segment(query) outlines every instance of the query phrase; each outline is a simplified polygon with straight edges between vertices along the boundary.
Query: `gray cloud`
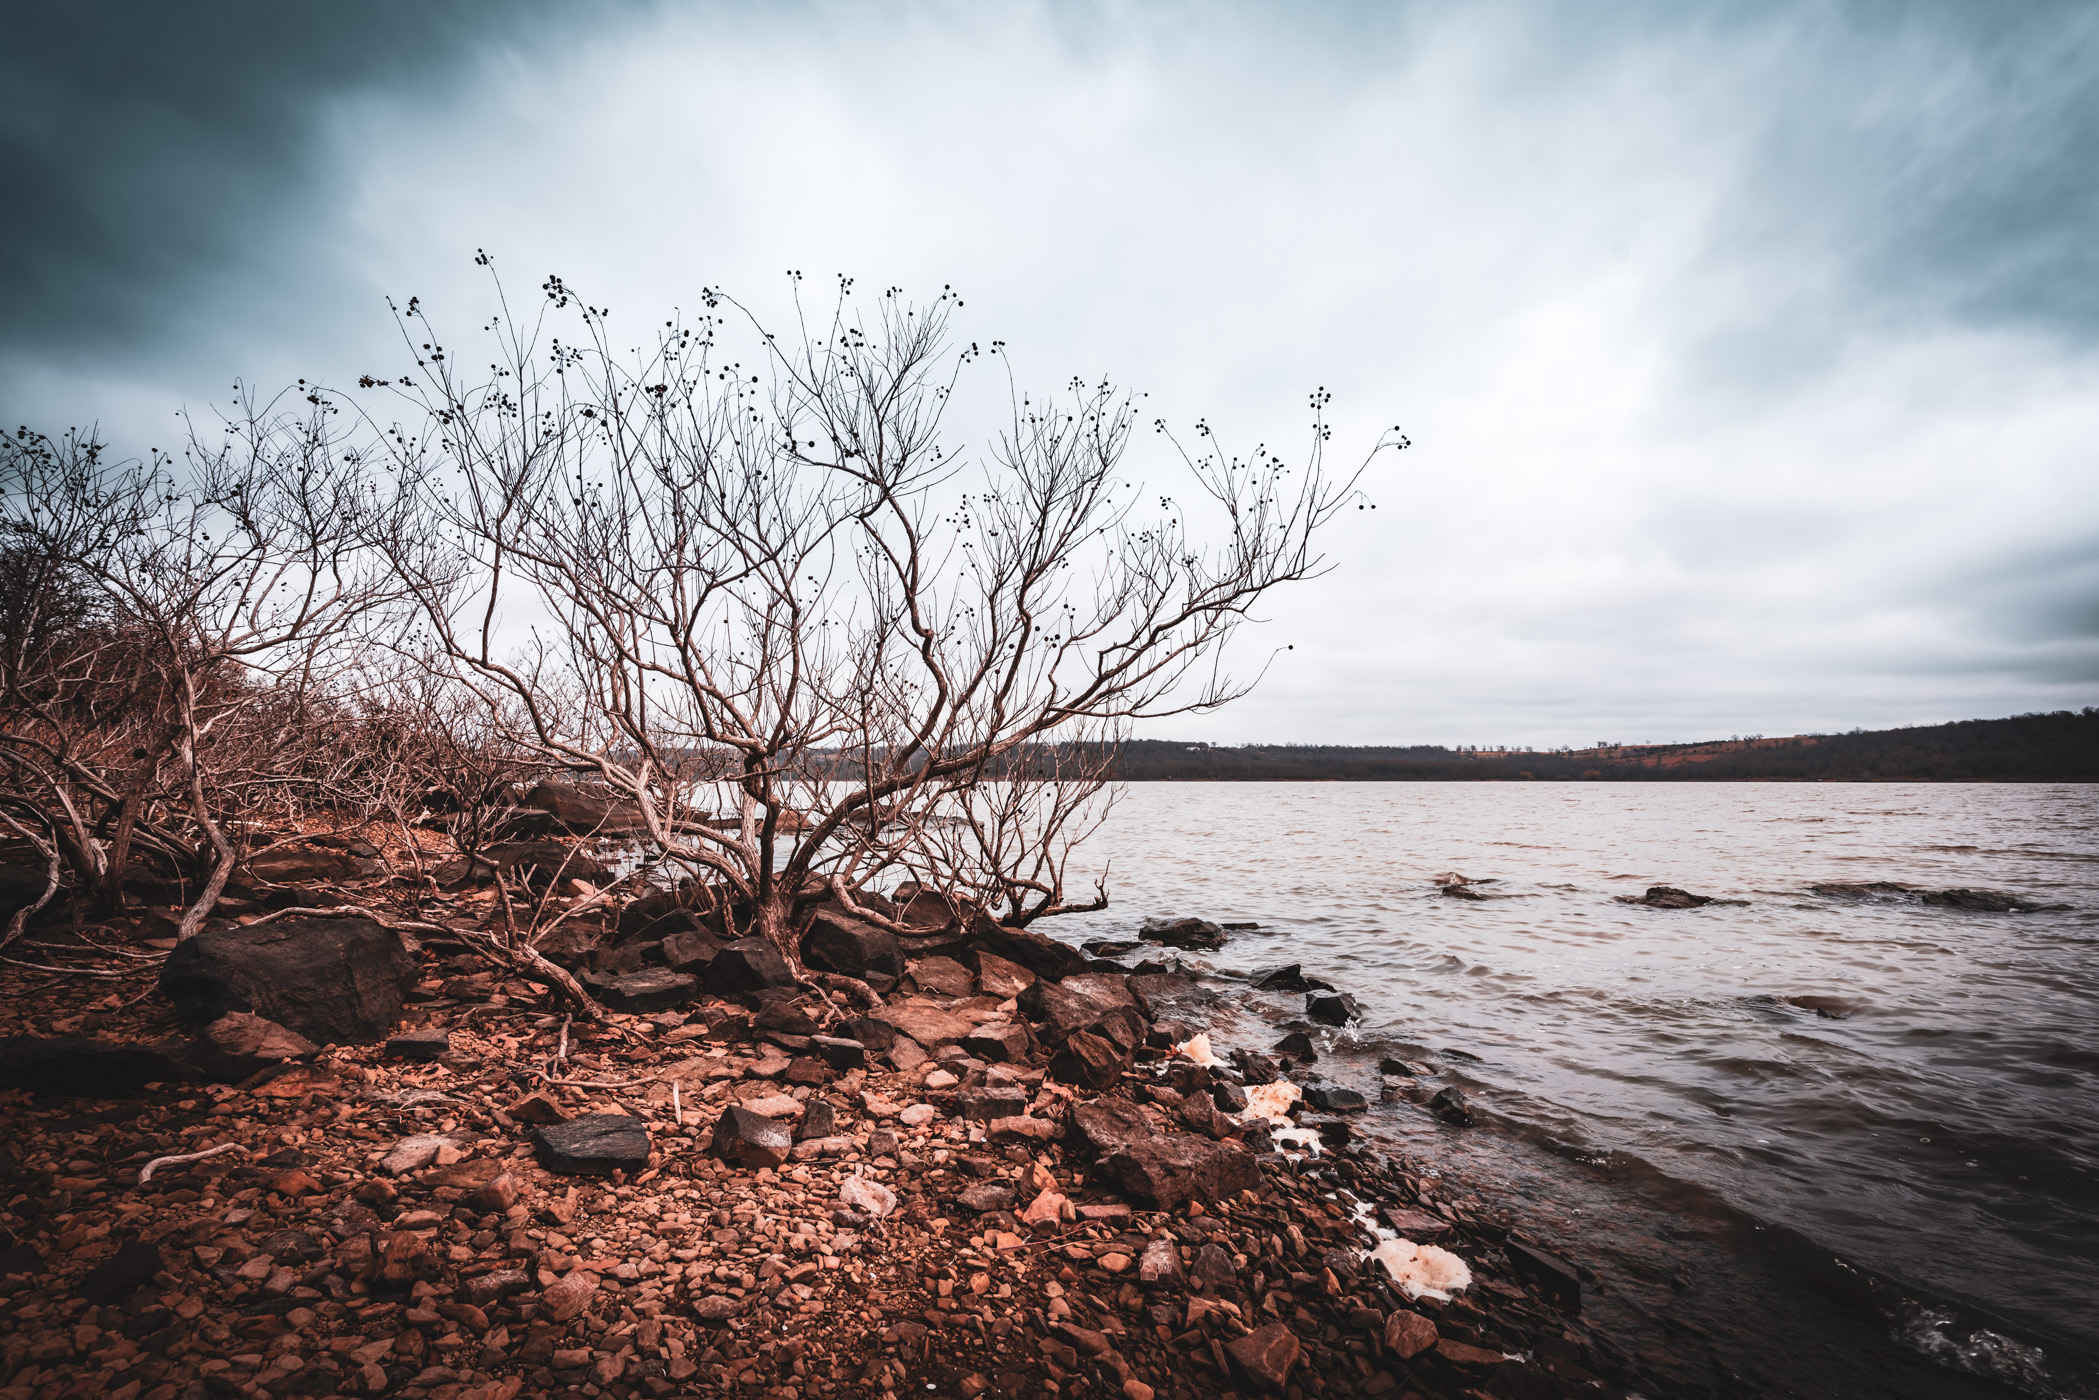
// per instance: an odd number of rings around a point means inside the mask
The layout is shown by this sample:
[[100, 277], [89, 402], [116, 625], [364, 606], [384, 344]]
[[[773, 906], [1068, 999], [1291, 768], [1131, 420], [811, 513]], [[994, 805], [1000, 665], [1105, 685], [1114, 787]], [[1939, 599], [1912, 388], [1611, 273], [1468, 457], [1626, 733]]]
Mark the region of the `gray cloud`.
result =
[[34, 216], [0, 224], [0, 414], [144, 432], [228, 379], [385, 369], [384, 294], [417, 293], [453, 326], [472, 326], [488, 300], [469, 258], [484, 245], [526, 286], [550, 269], [637, 318], [727, 283], [764, 302], [787, 265], [969, 292], [971, 337], [1005, 337], [1037, 381], [1106, 372], [1141, 384], [1169, 417], [1209, 416], [1248, 441], [1295, 434], [1306, 387], [1332, 385], [1344, 443], [1403, 420], [1419, 446], [1372, 486], [1382, 509], [1340, 523], [1330, 578], [1278, 602], [1243, 650], [1243, 669], [1287, 644], [1254, 700], [1213, 720], [1169, 727], [1198, 737], [1543, 742], [1840, 728], [2089, 703], [2099, 694], [2091, 465], [2099, 428], [2099, 92], [2099, 14], [2086, 6], [1623, 4], [1020, 7], [432, 6], [217, 10], [206, 21], [153, 6], [48, 7], [0, 57], [0, 160]]

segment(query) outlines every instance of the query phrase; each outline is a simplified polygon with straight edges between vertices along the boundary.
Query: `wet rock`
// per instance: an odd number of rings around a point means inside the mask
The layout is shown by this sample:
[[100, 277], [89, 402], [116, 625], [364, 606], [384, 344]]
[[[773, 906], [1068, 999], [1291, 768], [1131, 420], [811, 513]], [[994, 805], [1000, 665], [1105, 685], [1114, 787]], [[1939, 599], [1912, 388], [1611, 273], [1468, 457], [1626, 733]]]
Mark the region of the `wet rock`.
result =
[[1298, 1030], [1285, 1035], [1274, 1047], [1274, 1053], [1299, 1063], [1317, 1063], [1318, 1056], [1315, 1044], [1307, 1033]]
[[548, 1170], [559, 1174], [609, 1175], [617, 1171], [635, 1173], [646, 1168], [651, 1144], [644, 1120], [623, 1114], [596, 1113], [536, 1129], [533, 1136], [541, 1164]]
[[1504, 1242], [1503, 1248], [1512, 1270], [1529, 1281], [1542, 1293], [1570, 1309], [1579, 1310], [1582, 1286], [1575, 1267], [1558, 1257], [1512, 1239]]
[[1035, 974], [1022, 965], [991, 953], [979, 951], [976, 956], [978, 985], [983, 994], [1004, 999], [1017, 997], [1036, 980]]
[[1209, 1092], [1214, 1103], [1220, 1112], [1237, 1113], [1247, 1108], [1248, 1098], [1243, 1088], [1228, 1081], [1221, 1081], [1212, 1086]]
[[1955, 908], [1972, 912], [2032, 912], [2044, 906], [1995, 891], [1962, 888], [1923, 893], [1920, 901], [1926, 905]]
[[1454, 1086], [1449, 1086], [1437, 1092], [1430, 1100], [1429, 1107], [1431, 1112], [1445, 1121], [1456, 1125], [1469, 1126], [1474, 1120], [1469, 1104], [1461, 1090]]
[[896, 1210], [897, 1199], [893, 1191], [880, 1183], [863, 1177], [848, 1177], [840, 1184], [839, 1199], [844, 1206], [879, 1220], [887, 1217]]
[[1307, 995], [1306, 1014], [1312, 1020], [1325, 1025], [1342, 1026], [1360, 1018], [1361, 1013], [1359, 1005], [1354, 997], [1348, 994], [1331, 992], [1316, 992]]
[[1434, 1324], [1421, 1314], [1399, 1308], [1386, 1319], [1383, 1336], [1383, 1347], [1402, 1360], [1409, 1360], [1436, 1345], [1439, 1335]]
[[1223, 947], [1227, 937], [1225, 930], [1215, 923], [1197, 918], [1170, 919], [1148, 919], [1140, 930], [1140, 937], [1146, 941], [1188, 951], [1214, 951]]
[[960, 1042], [963, 1049], [973, 1057], [992, 1063], [1020, 1063], [1026, 1059], [1033, 1045], [1033, 1037], [1025, 1024], [1008, 1021], [994, 1021], [980, 1026]]
[[307, 919], [203, 932], [178, 946], [163, 965], [159, 986], [181, 1014], [195, 1022], [211, 1022], [233, 1011], [248, 1011], [272, 1021], [317, 1044], [369, 1044], [382, 1038], [398, 1023], [404, 994], [418, 981], [417, 961], [400, 936], [369, 921]]
[[1417, 1210], [1389, 1206], [1381, 1209], [1379, 1213], [1389, 1227], [1402, 1237], [1415, 1242], [1431, 1241], [1450, 1234], [1452, 1230], [1450, 1223], [1439, 1217]]
[[1158, 1209], [1170, 1210], [1187, 1200], [1214, 1201], [1259, 1184], [1259, 1170], [1253, 1157], [1235, 1145], [1206, 1141], [1183, 1136], [1160, 1136], [1124, 1142], [1102, 1162], [1104, 1171], [1132, 1197], [1153, 1203]]
[[1678, 888], [1666, 886], [1656, 886], [1648, 888], [1643, 896], [1636, 898], [1628, 896], [1620, 897], [1620, 902], [1661, 909], [1684, 909], [1700, 907], [1714, 902], [1711, 898], [1693, 894]]
[[1113, 959], [1142, 950], [1146, 944], [1136, 940], [1118, 940], [1096, 939], [1085, 942], [1080, 946], [1086, 953], [1097, 959]]
[[812, 917], [801, 946], [803, 960], [810, 968], [865, 980], [870, 973], [891, 977], [902, 975], [903, 962], [895, 935], [888, 930], [832, 909], [819, 908]]
[[1242, 1049], [1232, 1051], [1231, 1059], [1247, 1085], [1271, 1084], [1281, 1077], [1281, 1070], [1274, 1061], [1266, 1056]]
[[786, 988], [794, 985], [794, 977], [778, 950], [766, 939], [753, 937], [725, 944], [708, 966], [707, 983], [709, 990], [723, 994], [749, 993], [771, 988]]
[[1914, 899], [1921, 893], [1912, 887], [1890, 882], [1828, 882], [1810, 885], [1811, 892], [1824, 897], [1851, 900], [1900, 899], [1907, 900]]
[[959, 1203], [968, 1210], [980, 1214], [996, 1211], [1010, 1211], [1015, 1203], [1015, 1192], [1011, 1186], [997, 1183], [983, 1183], [964, 1189], [957, 1198]]
[[1251, 1382], [1273, 1391], [1281, 1391], [1288, 1382], [1289, 1374], [1300, 1358], [1302, 1351], [1301, 1342], [1284, 1323], [1270, 1323], [1232, 1341], [1225, 1348], [1235, 1365]]
[[1359, 1113], [1367, 1111], [1368, 1104], [1365, 1096], [1354, 1090], [1339, 1086], [1324, 1084], [1304, 1086], [1304, 1101], [1310, 1106], [1323, 1112], [1336, 1113]]
[[1425, 1067], [1390, 1056], [1383, 1056], [1379, 1063], [1379, 1072], [1383, 1075], [1406, 1077], [1423, 1077]]
[[1098, 1090], [1109, 1087], [1117, 1080], [1129, 1062], [1128, 1052], [1103, 1037], [1087, 1031], [1081, 1031], [1068, 1037], [1049, 1061], [1048, 1071], [1057, 1080]]
[[386, 1043], [386, 1053], [392, 1056], [417, 1061], [436, 1061], [450, 1050], [449, 1034], [441, 1029], [422, 1029], [390, 1037]]

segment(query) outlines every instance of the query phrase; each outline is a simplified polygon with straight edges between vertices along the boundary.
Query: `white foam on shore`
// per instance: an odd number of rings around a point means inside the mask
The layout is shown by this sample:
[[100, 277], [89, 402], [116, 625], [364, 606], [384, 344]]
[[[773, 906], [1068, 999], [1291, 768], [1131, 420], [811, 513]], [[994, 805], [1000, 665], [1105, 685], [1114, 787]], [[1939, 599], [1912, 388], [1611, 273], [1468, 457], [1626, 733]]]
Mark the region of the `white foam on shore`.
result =
[[1255, 1085], [1246, 1087], [1247, 1107], [1232, 1117], [1242, 1124], [1261, 1117], [1277, 1127], [1290, 1128], [1292, 1123], [1289, 1113], [1289, 1107], [1303, 1096], [1298, 1086], [1288, 1081], [1279, 1080], [1269, 1084]]
[[1200, 1065], [1209, 1066], [1220, 1066], [1226, 1063], [1214, 1053], [1209, 1037], [1205, 1032], [1194, 1036], [1181, 1046], [1176, 1047], [1175, 1053]]
[[1439, 1247], [1419, 1244], [1400, 1238], [1386, 1240], [1367, 1255], [1381, 1264], [1410, 1299], [1428, 1297], [1449, 1302], [1452, 1293], [1468, 1288], [1473, 1283], [1469, 1268], [1461, 1257]]

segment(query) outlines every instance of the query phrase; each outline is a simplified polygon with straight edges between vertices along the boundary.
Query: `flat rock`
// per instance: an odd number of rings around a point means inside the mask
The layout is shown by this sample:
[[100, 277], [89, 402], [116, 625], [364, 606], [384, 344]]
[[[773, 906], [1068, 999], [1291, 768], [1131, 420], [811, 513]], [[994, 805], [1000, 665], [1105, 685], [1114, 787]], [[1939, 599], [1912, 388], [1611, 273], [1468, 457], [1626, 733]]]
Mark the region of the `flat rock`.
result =
[[986, 1085], [979, 1088], [962, 1091], [956, 1099], [957, 1112], [963, 1119], [988, 1122], [995, 1119], [1019, 1116], [1026, 1113], [1032, 1097], [1023, 1087], [1002, 1085]]
[[907, 973], [922, 991], [958, 998], [970, 997], [977, 993], [976, 979], [971, 970], [950, 957], [934, 955], [912, 961], [907, 968]]
[[595, 989], [599, 997], [610, 1009], [628, 1014], [643, 1014], [685, 1006], [697, 998], [700, 984], [695, 976], [665, 968], [647, 968], [600, 980]]
[[599, 1280], [596, 1274], [586, 1269], [576, 1267], [545, 1289], [541, 1299], [542, 1312], [551, 1320], [557, 1322], [568, 1322], [580, 1315], [587, 1307], [599, 1287]]
[[1286, 1324], [1278, 1322], [1266, 1325], [1228, 1343], [1225, 1349], [1234, 1363], [1251, 1381], [1271, 1391], [1282, 1391], [1302, 1352], [1302, 1344]]
[[435, 1161], [440, 1151], [458, 1146], [451, 1138], [433, 1134], [415, 1134], [401, 1139], [393, 1145], [379, 1163], [379, 1168], [392, 1176], [398, 1176], [427, 1167]]
[[1170, 1210], [1187, 1200], [1215, 1201], [1259, 1184], [1259, 1171], [1254, 1157], [1237, 1146], [1182, 1136], [1162, 1136], [1125, 1142], [1103, 1160], [1103, 1170], [1131, 1197], [1152, 1203], [1160, 1210]]
[[958, 1043], [974, 1032], [979, 1022], [922, 999], [913, 998], [888, 1005], [874, 1012], [872, 1017], [890, 1026], [896, 1034], [907, 1037], [922, 1047], [936, 1047]]
[[748, 938], [725, 944], [709, 965], [707, 976], [709, 990], [719, 993], [732, 994], [794, 986], [795, 978], [776, 948], [764, 938]]
[[1576, 1269], [1563, 1259], [1512, 1239], [1504, 1242], [1504, 1251], [1512, 1270], [1529, 1281], [1543, 1293], [1565, 1306], [1578, 1310], [1581, 1299], [1581, 1283]]
[[1197, 918], [1147, 919], [1139, 932], [1143, 940], [1187, 951], [1214, 951], [1223, 947], [1227, 937], [1226, 931], [1217, 924]]
[[989, 952], [979, 951], [976, 956], [978, 986], [984, 994], [1004, 999], [1017, 997], [1036, 981], [1036, 975], [1021, 964]]
[[880, 1183], [863, 1177], [847, 1177], [840, 1185], [839, 1198], [842, 1204], [850, 1209], [862, 1212], [877, 1219], [885, 1218], [896, 1210], [897, 1199], [893, 1191]]
[[979, 1214], [996, 1211], [1010, 1211], [1015, 1203], [1015, 1192], [1011, 1186], [997, 1183], [982, 1183], [964, 1189], [956, 1198], [964, 1208]]
[[801, 940], [803, 962], [814, 969], [865, 980], [870, 973], [895, 977], [902, 974], [903, 964], [896, 936], [886, 929], [831, 909], [818, 908]]
[[190, 1048], [179, 1038], [171, 1037], [155, 1042], [128, 1042], [81, 1036], [50, 1037], [0, 1036], [0, 1083], [38, 1093], [65, 1096], [110, 1097], [130, 1096], [147, 1083], [181, 1081], [194, 1073], [188, 1062]]
[[1086, 971], [1088, 959], [1077, 949], [1029, 929], [1013, 929], [995, 925], [985, 924], [971, 930], [969, 937], [970, 947], [979, 954], [988, 953], [1025, 968], [1039, 979], [1055, 981]]
[[623, 1114], [596, 1113], [536, 1129], [533, 1136], [541, 1164], [548, 1170], [560, 1174], [585, 1175], [610, 1175], [617, 1171], [635, 1173], [647, 1167], [651, 1141], [644, 1120]]
[[450, 1049], [448, 1032], [441, 1029], [422, 1029], [393, 1036], [387, 1040], [385, 1050], [388, 1055], [418, 1061], [433, 1061], [441, 1058]]
[[201, 1039], [210, 1049], [200, 1056], [219, 1077], [234, 1081], [245, 1079], [273, 1065], [290, 1060], [302, 1060], [318, 1052], [319, 1047], [294, 1031], [250, 1012], [236, 1011], [217, 1018], [204, 1028]]
[[1394, 1311], [1386, 1320], [1383, 1338], [1383, 1346], [1402, 1360], [1408, 1360], [1434, 1347], [1439, 1339], [1437, 1329], [1429, 1319], [1416, 1312], [1400, 1309]]

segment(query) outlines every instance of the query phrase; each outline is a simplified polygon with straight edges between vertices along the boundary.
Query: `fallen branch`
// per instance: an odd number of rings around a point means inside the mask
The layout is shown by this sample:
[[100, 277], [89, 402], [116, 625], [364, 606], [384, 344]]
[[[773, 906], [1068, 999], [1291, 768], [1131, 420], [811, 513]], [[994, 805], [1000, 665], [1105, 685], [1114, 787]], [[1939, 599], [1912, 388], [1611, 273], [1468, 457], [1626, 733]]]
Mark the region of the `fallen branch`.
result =
[[151, 1160], [141, 1169], [137, 1182], [138, 1186], [145, 1186], [160, 1167], [194, 1162], [217, 1156], [230, 1151], [246, 1151], [239, 1143], [228, 1143], [196, 1153], [165, 1156]]
[[28, 962], [0, 955], [0, 963], [29, 969], [66, 975], [75, 975], [109, 979], [119, 979], [154, 971], [150, 968], [138, 968], [120, 971], [105, 971], [88, 968], [68, 968]]

